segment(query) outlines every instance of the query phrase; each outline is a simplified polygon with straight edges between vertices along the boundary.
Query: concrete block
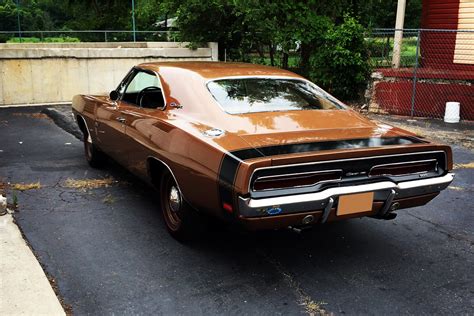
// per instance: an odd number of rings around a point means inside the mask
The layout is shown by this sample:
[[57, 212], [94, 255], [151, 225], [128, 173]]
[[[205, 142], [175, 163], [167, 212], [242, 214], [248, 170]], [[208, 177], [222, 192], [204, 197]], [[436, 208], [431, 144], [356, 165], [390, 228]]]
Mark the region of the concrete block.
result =
[[17, 59], [3, 60], [3, 96], [5, 104], [32, 103], [34, 99], [33, 90], [33, 86], [31, 62]]
[[59, 73], [59, 80], [61, 83], [61, 101], [71, 101], [74, 95], [87, 93], [89, 90], [89, 81], [85, 78], [89, 78], [88, 67], [87, 68], [88, 60], [86, 59], [61, 59], [61, 63], [57, 65], [63, 69]]
[[5, 77], [4, 73], [3, 68], [4, 63], [0, 61], [0, 106], [3, 104], [5, 104], [4, 97], [4, 83]]
[[135, 43], [49, 43], [33, 44], [29, 43], [15, 44], [0, 44], [0, 105], [66, 102], [71, 101], [73, 95], [92, 93], [106, 93], [115, 88], [128, 71], [135, 65], [146, 62], [191, 60], [200, 61], [206, 61], [217, 60], [217, 43], [210, 43], [206, 46], [193, 50], [186, 47], [190, 43], [163, 42]]
[[63, 87], [63, 81], [58, 80], [65, 70], [63, 59], [33, 59], [29, 61], [31, 64], [31, 82], [33, 98], [30, 102], [26, 101], [25, 103], [45, 103], [51, 101], [53, 102], [62, 100], [61, 91]]

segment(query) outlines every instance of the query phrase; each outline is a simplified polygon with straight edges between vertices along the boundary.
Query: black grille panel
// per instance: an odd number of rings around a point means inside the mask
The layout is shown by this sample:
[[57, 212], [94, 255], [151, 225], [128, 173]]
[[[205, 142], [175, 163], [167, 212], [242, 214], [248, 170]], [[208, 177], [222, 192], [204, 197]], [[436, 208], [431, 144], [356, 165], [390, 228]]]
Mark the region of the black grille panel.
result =
[[317, 184], [313, 186], [305, 188], [300, 188], [280, 189], [269, 192], [251, 192], [251, 195], [256, 198], [274, 195], [287, 195], [298, 193], [315, 192], [328, 186], [341, 185], [347, 185], [348, 183], [361, 182], [365, 183], [372, 182], [377, 182], [386, 179], [396, 182], [412, 180], [420, 178], [420, 174], [412, 174], [397, 176], [387, 176], [385, 175], [369, 177], [370, 171], [374, 166], [436, 159], [438, 167], [436, 171], [425, 173], [421, 176], [428, 178], [445, 174], [446, 170], [446, 154], [442, 151], [425, 152], [395, 155], [380, 156], [318, 162], [257, 169], [252, 176], [249, 184], [251, 189], [253, 182], [258, 178], [286, 174], [300, 173], [330, 170], [342, 170], [342, 176], [341, 180], [330, 183]]

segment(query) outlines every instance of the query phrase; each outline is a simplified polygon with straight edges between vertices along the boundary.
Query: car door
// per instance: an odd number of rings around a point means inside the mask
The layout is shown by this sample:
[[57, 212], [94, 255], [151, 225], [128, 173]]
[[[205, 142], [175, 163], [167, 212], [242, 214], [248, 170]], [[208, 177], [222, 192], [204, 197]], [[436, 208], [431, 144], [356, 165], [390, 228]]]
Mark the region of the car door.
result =
[[137, 73], [137, 69], [133, 68], [122, 81], [119, 86], [115, 91], [118, 92], [119, 98], [118, 100], [111, 100], [110, 98], [106, 98], [102, 104], [96, 108], [96, 116], [95, 127], [99, 148], [119, 163], [123, 164], [126, 160], [124, 152], [123, 144], [126, 138], [125, 129], [126, 129], [125, 120], [121, 111], [121, 97], [124, 93], [126, 88]]
[[165, 101], [159, 76], [151, 71], [138, 69], [136, 74], [127, 87], [119, 104], [120, 116], [124, 119], [126, 138], [121, 146], [125, 151], [126, 159], [125, 166], [132, 172], [138, 175], [146, 176], [146, 161], [148, 156], [153, 155], [153, 148], [157, 148], [156, 135], [160, 135], [159, 122], [164, 116]]

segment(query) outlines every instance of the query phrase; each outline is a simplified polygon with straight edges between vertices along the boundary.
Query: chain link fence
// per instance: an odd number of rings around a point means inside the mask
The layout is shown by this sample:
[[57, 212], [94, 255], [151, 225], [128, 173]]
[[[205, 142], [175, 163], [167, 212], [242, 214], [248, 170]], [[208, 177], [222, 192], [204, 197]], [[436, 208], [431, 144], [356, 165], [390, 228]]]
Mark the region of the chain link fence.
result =
[[[466, 120], [474, 120], [474, 30], [400, 29], [374, 29], [366, 39], [369, 47], [369, 61], [373, 69], [367, 95], [370, 112], [410, 116], [443, 118], [447, 102], [460, 102], [460, 118]], [[53, 31], [0, 31], [0, 42], [114, 42], [135, 41], [162, 41], [173, 42], [179, 40], [179, 31], [144, 31], [112, 30], [76, 31], [62, 30]], [[248, 55], [247, 61], [285, 67], [297, 71], [301, 65], [298, 49], [290, 52], [284, 59], [277, 46], [272, 54], [264, 49], [258, 50]], [[400, 63], [398, 67], [393, 67], [392, 62], [395, 33], [402, 33], [400, 56]], [[228, 53], [225, 49], [224, 60]]]
[[[370, 51], [370, 60], [373, 70], [368, 96], [370, 112], [395, 114], [409, 116], [443, 118], [445, 111], [446, 102], [460, 102], [460, 118], [466, 120], [474, 120], [474, 30], [441, 30], [423, 29], [411, 30], [377, 29], [367, 39]], [[403, 32], [401, 44], [400, 63], [399, 68], [392, 65], [394, 38], [396, 32]]]

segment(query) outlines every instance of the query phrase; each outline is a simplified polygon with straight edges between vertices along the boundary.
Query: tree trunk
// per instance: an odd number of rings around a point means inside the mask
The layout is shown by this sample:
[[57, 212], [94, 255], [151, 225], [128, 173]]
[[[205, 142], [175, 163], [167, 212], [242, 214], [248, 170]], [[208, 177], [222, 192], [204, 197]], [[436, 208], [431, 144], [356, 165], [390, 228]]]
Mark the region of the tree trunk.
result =
[[288, 69], [288, 65], [289, 57], [288, 53], [284, 52], [286, 53], [283, 53], [282, 60], [282, 68], [284, 69]]
[[312, 49], [310, 45], [303, 43], [302, 43], [300, 47], [300, 59], [301, 57], [300, 63], [300, 67], [301, 71], [304, 76], [308, 76], [310, 68], [310, 58]]
[[269, 52], [270, 56], [271, 66], [274, 66], [275, 65], [274, 58], [274, 49], [273, 44], [270, 44], [269, 47]]
[[263, 59], [264, 59], [265, 56], [264, 55], [263, 49], [262, 45], [261, 46], [260, 44], [256, 45], [257, 54], [258, 53], [260, 58]]

